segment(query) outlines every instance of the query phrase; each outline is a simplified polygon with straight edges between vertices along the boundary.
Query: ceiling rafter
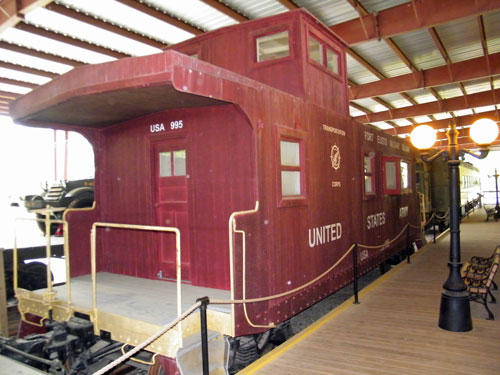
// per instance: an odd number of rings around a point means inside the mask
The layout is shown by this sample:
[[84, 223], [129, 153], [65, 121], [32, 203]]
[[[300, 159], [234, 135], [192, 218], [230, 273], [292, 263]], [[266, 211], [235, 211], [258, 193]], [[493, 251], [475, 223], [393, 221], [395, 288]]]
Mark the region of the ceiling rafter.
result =
[[19, 23], [15, 26], [17, 29], [48, 38], [64, 43], [89, 50], [98, 53], [112, 57], [117, 59], [125, 57], [129, 57], [130, 55], [120, 52], [116, 51], [84, 41], [68, 36], [43, 28], [41, 28], [23, 21]]
[[32, 89], [37, 87], [40, 85], [32, 83], [18, 80], [1, 77], [0, 78], [0, 83], [18, 86], [23, 88], [27, 88]]
[[331, 26], [330, 29], [344, 41], [348, 45], [350, 45], [371, 40], [383, 39], [404, 33], [431, 27], [459, 19], [471, 16], [476, 16], [491, 11], [500, 9], [500, 2], [497, 0], [483, 0], [479, 1], [463, 0], [420, 0], [406, 3], [390, 8], [381, 11], [376, 14], [372, 13], [356, 19]]
[[[485, 106], [500, 104], [500, 89], [499, 89], [472, 94], [467, 96], [467, 100], [462, 96], [449, 99], [443, 99], [441, 102], [437, 101], [420, 104], [413, 106], [394, 109], [395, 110], [374, 113], [366, 116], [359, 116], [359, 120], [362, 121], [368, 118], [368, 122], [375, 122], [402, 118], [431, 115], [439, 113], [456, 111]], [[358, 116], [353, 119], [357, 120]]]
[[132, 31], [122, 27], [89, 15], [83, 13], [74, 9], [55, 3], [47, 5], [46, 9], [47, 9], [61, 15], [68, 17], [116, 34], [156, 48], [162, 48], [166, 46], [166, 44], [155, 40], [144, 35], [136, 33]]
[[201, 29], [175, 17], [169, 15], [158, 9], [156, 9], [135, 0], [114, 0], [133, 9], [148, 15], [185, 31], [194, 35], [200, 35], [206, 31]]
[[239, 13], [233, 9], [217, 0], [200, 0], [204, 3], [215, 9], [238, 22], [244, 22], [249, 20], [249, 18]]
[[289, 0], [277, 0], [278, 2], [289, 10], [294, 10], [299, 8], [298, 6], [291, 1]]
[[83, 65], [85, 63], [59, 56], [36, 50], [29, 48], [20, 46], [3, 41], [0, 41], [0, 48], [14, 52], [20, 53], [26, 55], [33, 57], [44, 59], [50, 61], [67, 65], [75, 67]]
[[[469, 126], [476, 120], [480, 118], [486, 117], [494, 120], [499, 122], [500, 119], [495, 110], [472, 115], [456, 116], [453, 120], [457, 127]], [[448, 119], [436, 120], [429, 122], [425, 123], [429, 125], [438, 130], [450, 128], [449, 127], [451, 119], [449, 117]], [[397, 128], [397, 134], [403, 135], [408, 134], [412, 131], [413, 127], [411, 126], [402, 126]]]
[[[490, 55], [471, 59], [451, 64], [450, 66], [442, 66], [408, 74], [360, 85], [352, 88], [350, 99], [359, 99], [388, 94], [412, 90], [438, 86], [451, 83], [456, 83], [469, 80], [482, 78], [500, 74], [500, 53], [496, 53]], [[491, 65], [491, 71], [487, 68]]]
[[17, 98], [23, 95], [19, 94], [10, 92], [2, 91], [0, 89], [0, 98], [13, 100]]
[[36, 75], [48, 78], [54, 78], [58, 76], [59, 76], [59, 74], [50, 72], [43, 70], [24, 66], [10, 63], [2, 61], [0, 61], [0, 68], [3, 68], [17, 71]]
[[[346, 52], [364, 67], [378, 78], [382, 80], [386, 79], [385, 75], [384, 75], [377, 69], [356, 52], [350, 48], [346, 48]], [[391, 111], [394, 107], [387, 102], [378, 97], [374, 96], [372, 99], [381, 105], [387, 108]], [[417, 104], [410, 96], [405, 93], [401, 93], [402, 96], [412, 104]], [[414, 120], [407, 119], [411, 122]], [[356, 86], [351, 86], [354, 87]]]
[[24, 15], [33, 10], [40, 7], [43, 7], [52, 2], [54, 0], [0, 0], [0, 33], [10, 27], [14, 26], [23, 19]]

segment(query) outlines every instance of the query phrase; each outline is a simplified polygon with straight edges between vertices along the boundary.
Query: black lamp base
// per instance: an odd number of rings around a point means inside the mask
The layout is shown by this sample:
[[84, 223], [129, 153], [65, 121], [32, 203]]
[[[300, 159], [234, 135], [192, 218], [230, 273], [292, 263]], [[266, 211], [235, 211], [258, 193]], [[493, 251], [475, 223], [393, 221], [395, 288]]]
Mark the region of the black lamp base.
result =
[[[462, 293], [458, 292], [450, 292], [444, 291], [441, 296], [441, 301], [439, 321], [439, 327], [445, 330], [456, 332], [466, 332], [472, 330], [472, 323], [469, 297], [467, 292]], [[449, 295], [446, 293], [453, 293], [453, 295]]]

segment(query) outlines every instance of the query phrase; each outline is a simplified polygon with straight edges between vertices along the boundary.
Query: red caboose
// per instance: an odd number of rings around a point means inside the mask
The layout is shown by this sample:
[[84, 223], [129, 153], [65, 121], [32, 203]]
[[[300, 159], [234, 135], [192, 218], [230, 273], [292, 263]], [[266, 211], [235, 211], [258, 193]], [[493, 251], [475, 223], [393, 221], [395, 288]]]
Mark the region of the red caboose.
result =
[[[164, 53], [77, 68], [18, 100], [11, 108], [12, 117], [21, 124], [79, 131], [92, 143], [95, 153], [95, 207], [91, 210], [67, 212], [71, 276], [84, 281], [91, 271], [90, 230], [94, 222], [179, 228], [183, 303], [187, 306], [200, 296], [230, 299], [248, 299], [278, 294], [297, 288], [315, 278], [348, 254], [332, 271], [300, 292], [268, 301], [209, 310], [209, 326], [231, 337], [261, 332], [284, 321], [352, 281], [352, 258], [348, 253], [352, 244], [386, 245], [378, 249], [359, 248], [359, 263], [363, 273], [405, 248], [416, 235], [407, 236], [404, 227], [419, 220], [414, 178], [414, 153], [404, 141], [351, 121], [348, 115], [346, 68], [343, 46], [331, 31], [307, 12], [298, 10], [217, 30], [168, 48]], [[121, 300], [103, 301], [93, 307], [74, 293], [74, 303], [64, 304], [64, 298], [49, 308], [63, 321], [76, 311], [88, 314], [99, 329], [110, 332], [112, 338], [133, 345], [161, 325], [174, 318], [175, 292], [153, 295], [169, 288], [176, 276], [175, 234], [100, 224], [96, 228], [97, 291], [102, 290], [100, 279], [128, 287], [140, 285], [145, 294], [154, 298], [133, 307], [118, 307]], [[148, 349], [172, 358], [182, 341], [172, 332]], [[45, 304], [25, 305], [25, 311], [44, 316], [47, 310]], [[196, 331], [194, 319], [183, 324], [184, 337]], [[20, 298], [36, 300], [32, 293], [19, 291]], [[169, 305], [155, 312], [156, 303]]]

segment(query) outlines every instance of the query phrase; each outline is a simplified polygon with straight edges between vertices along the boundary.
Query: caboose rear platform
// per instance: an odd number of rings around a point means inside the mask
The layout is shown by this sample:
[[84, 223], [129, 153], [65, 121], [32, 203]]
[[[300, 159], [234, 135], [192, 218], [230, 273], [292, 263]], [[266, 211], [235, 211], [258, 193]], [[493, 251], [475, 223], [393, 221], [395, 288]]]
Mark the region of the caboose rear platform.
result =
[[[98, 322], [98, 330], [107, 332], [119, 341], [132, 345], [137, 345], [166, 325], [177, 318], [177, 292], [175, 282], [145, 279], [100, 271], [97, 275], [97, 312], [93, 308], [93, 288], [91, 275], [84, 275], [70, 279], [71, 300], [68, 304], [68, 291], [66, 285], [55, 286], [52, 291], [56, 293], [51, 304], [54, 318], [61, 321], [66, 320], [68, 314], [89, 316], [93, 322]], [[44, 299], [47, 289], [40, 289], [32, 292], [23, 290], [19, 295], [19, 308], [21, 312], [43, 317], [48, 317], [48, 306]], [[182, 300], [181, 307], [184, 312], [201, 297], [208, 296], [212, 299], [230, 300], [229, 291], [194, 286], [182, 283], [181, 290]], [[231, 335], [231, 308], [226, 305], [210, 305], [208, 312], [209, 329], [226, 335]], [[168, 332], [149, 347], [150, 351], [174, 358], [183, 341], [178, 338], [179, 331], [175, 329]], [[198, 312], [185, 319], [181, 324], [183, 339], [199, 331], [200, 318]]]

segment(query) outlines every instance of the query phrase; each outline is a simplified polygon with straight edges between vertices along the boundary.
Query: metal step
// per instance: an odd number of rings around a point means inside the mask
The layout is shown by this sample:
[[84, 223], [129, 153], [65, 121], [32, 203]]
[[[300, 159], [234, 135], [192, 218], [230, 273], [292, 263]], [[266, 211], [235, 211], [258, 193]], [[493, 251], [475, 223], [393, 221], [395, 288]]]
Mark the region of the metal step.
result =
[[[183, 339], [183, 347], [178, 349], [177, 355], [176, 357], [177, 365], [181, 375], [198, 375], [202, 374], [201, 334], [199, 333]], [[217, 332], [209, 330], [208, 335], [209, 365], [209, 371], [210, 375], [228, 375], [227, 368], [227, 363], [229, 346], [223, 335]]]

